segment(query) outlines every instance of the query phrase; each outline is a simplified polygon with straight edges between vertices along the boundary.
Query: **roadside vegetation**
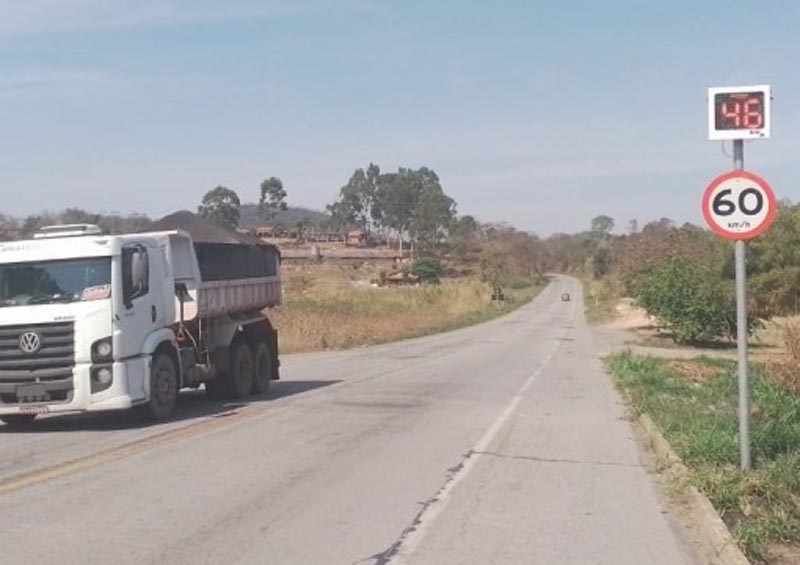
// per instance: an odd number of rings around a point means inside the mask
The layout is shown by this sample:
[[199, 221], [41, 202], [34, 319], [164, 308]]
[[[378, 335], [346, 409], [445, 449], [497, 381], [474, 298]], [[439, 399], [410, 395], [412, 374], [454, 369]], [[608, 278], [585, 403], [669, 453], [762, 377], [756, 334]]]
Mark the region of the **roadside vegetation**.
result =
[[355, 347], [420, 336], [481, 322], [503, 314], [531, 300], [544, 285], [533, 282], [505, 292], [505, 302], [496, 305], [491, 299], [492, 289], [487, 283], [474, 279], [463, 281], [446, 281], [441, 284], [398, 288], [355, 287], [336, 291], [297, 293], [289, 293], [284, 305], [270, 314], [280, 334], [280, 346], [283, 353]]
[[751, 432], [754, 471], [745, 474], [739, 468], [736, 368], [732, 361], [699, 358], [691, 360], [671, 360], [637, 356], [626, 353], [613, 356], [608, 363], [611, 371], [635, 413], [647, 413], [691, 471], [693, 484], [709, 498], [748, 557], [755, 562], [777, 564], [798, 563], [800, 538], [800, 399], [795, 385], [774, 377], [769, 366], [757, 366], [751, 372], [752, 399]]
[[551, 269], [574, 274], [584, 280], [587, 319], [602, 324], [614, 316], [617, 304], [637, 305], [648, 315], [647, 346], [677, 345], [699, 351], [714, 351], [713, 356], [690, 359], [658, 359], [625, 353], [611, 357], [608, 368], [636, 414], [647, 413], [690, 470], [692, 483], [709, 498], [748, 557], [755, 562], [775, 564], [800, 563], [800, 321], [800, 205], [782, 202], [772, 229], [748, 244], [748, 325], [753, 353], [751, 367], [753, 472], [743, 473], [739, 469], [736, 365], [732, 358], [719, 358], [720, 350], [733, 349], [736, 332], [733, 246], [705, 229], [690, 224], [678, 225], [666, 218], [640, 226], [632, 221], [624, 235], [611, 235], [612, 219], [598, 215], [588, 231], [545, 239], [546, 252], [553, 262]]
[[[638, 221], [631, 221], [623, 235], [612, 234], [614, 219], [601, 215], [593, 219], [589, 230], [571, 235], [561, 234], [544, 240], [550, 270], [575, 274], [585, 282], [587, 315], [590, 321], [605, 322], [613, 312], [614, 306], [622, 297], [630, 297], [656, 321], [662, 338], [682, 345], [719, 347], [734, 340], [736, 331], [733, 246], [708, 230], [691, 224], [678, 225], [668, 218], [650, 222], [640, 228]], [[772, 318], [800, 315], [800, 205], [785, 201], [780, 203], [774, 224], [768, 232], [749, 243], [747, 253], [749, 330], [752, 336]]]
[[[401, 168], [394, 172], [383, 172], [372, 162], [368, 167], [356, 169], [324, 213], [289, 207], [282, 179], [271, 175], [251, 191], [259, 204], [243, 204], [238, 192], [222, 184], [203, 194], [197, 215], [228, 230], [252, 231], [258, 227], [272, 234], [281, 231], [292, 235], [293, 244], [302, 245], [309, 233], [358, 234], [362, 245], [397, 249], [398, 263], [370, 263], [368, 258], [354, 265], [333, 259], [307, 260], [301, 264], [288, 261], [283, 264], [284, 304], [269, 314], [279, 332], [282, 353], [345, 348], [423, 335], [471, 324], [497, 316], [532, 299], [544, 285], [544, 274], [548, 258], [542, 242], [536, 236], [502, 223], [481, 223], [470, 215], [458, 216], [454, 199], [447, 195], [437, 174], [431, 168]], [[58, 213], [45, 213], [21, 219], [0, 215], [0, 240], [30, 237], [43, 224], [70, 223], [94, 223], [108, 233], [146, 230], [152, 221], [144, 215], [101, 215], [74, 208]]]
[[[427, 256], [403, 267], [419, 281], [411, 285], [386, 285], [386, 268], [376, 264], [337, 265], [329, 263], [284, 266], [285, 294], [284, 304], [270, 315], [279, 332], [281, 351], [285, 353], [354, 347], [425, 335], [481, 322], [506, 313], [534, 298], [547, 282], [542, 271], [541, 243], [530, 235], [505, 226], [480, 226], [476, 223], [469, 229], [462, 228], [454, 233], [439, 257]], [[497, 289], [501, 290], [502, 300], [493, 300]]]

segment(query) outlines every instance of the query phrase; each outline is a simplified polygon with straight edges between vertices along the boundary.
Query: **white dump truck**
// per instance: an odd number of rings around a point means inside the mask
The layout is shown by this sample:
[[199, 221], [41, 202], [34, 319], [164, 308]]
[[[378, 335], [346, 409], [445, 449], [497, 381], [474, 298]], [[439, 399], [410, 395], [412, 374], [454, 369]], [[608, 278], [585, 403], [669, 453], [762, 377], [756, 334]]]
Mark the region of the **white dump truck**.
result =
[[257, 240], [222, 230], [185, 211], [163, 219], [149, 232], [104, 236], [95, 225], [74, 225], [43, 228], [32, 240], [0, 242], [0, 419], [8, 425], [28, 423], [41, 414], [126, 409], [134, 407], [158, 421], [171, 417], [180, 388], [202, 386], [212, 398], [240, 398], [265, 393], [278, 374], [277, 334], [264, 310], [281, 303], [278, 250]]

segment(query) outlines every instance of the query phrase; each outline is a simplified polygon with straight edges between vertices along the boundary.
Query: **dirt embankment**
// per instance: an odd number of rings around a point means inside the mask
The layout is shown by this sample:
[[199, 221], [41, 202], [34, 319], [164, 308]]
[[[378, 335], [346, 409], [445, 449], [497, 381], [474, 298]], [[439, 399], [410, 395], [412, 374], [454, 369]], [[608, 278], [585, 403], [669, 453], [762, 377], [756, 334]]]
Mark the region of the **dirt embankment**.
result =
[[636, 306], [634, 300], [630, 298], [624, 298], [619, 301], [615, 307], [615, 319], [604, 326], [610, 329], [625, 330], [633, 330], [651, 327], [655, 324], [655, 320], [644, 310]]

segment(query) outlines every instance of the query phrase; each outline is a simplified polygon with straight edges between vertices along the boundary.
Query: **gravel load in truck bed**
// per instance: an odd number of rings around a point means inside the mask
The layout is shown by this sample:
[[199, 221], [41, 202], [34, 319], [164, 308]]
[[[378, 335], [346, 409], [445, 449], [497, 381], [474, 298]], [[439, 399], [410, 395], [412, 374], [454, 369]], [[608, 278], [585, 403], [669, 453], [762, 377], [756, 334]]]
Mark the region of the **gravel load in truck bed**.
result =
[[273, 247], [260, 239], [249, 235], [230, 231], [204, 219], [189, 211], [183, 210], [163, 217], [149, 226], [146, 231], [166, 231], [180, 229], [189, 233], [195, 242], [209, 243], [242, 244], [259, 245]]
[[189, 211], [180, 211], [164, 217], [152, 224], [147, 231], [168, 231], [178, 229], [188, 232], [193, 239], [201, 276], [204, 281], [214, 281], [263, 277], [276, 275], [281, 255], [276, 247], [252, 236], [229, 231], [206, 220]]

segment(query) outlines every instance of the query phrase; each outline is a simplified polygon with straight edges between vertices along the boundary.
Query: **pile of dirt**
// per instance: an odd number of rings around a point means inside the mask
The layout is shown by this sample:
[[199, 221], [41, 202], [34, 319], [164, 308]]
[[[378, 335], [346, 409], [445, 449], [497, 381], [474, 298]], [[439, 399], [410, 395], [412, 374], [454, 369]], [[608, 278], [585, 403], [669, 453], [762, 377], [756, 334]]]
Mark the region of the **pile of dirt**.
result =
[[156, 221], [148, 227], [146, 231], [169, 231], [178, 229], [188, 232], [196, 243], [238, 244], [255, 245], [275, 248], [258, 238], [246, 234], [230, 231], [204, 219], [185, 209], [166, 216]]
[[650, 327], [656, 322], [645, 310], [636, 306], [634, 300], [629, 298], [623, 298], [617, 304], [615, 308], [615, 319], [607, 325], [614, 329], [623, 329], [630, 330]]

